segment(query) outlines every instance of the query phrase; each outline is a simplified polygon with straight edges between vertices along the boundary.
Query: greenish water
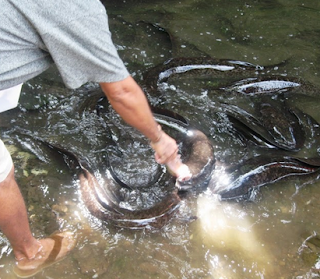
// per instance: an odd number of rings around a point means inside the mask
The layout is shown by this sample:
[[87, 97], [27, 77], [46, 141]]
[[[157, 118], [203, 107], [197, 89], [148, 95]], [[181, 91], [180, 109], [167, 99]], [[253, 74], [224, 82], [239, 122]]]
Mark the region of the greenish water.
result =
[[[319, 222], [320, 206], [319, 181], [299, 179], [279, 182], [261, 189], [254, 202], [220, 202], [208, 193], [190, 196], [183, 200], [180, 210], [167, 226], [159, 231], [118, 229], [109, 224], [102, 223], [90, 216], [81, 200], [77, 178], [60, 156], [39, 147], [15, 131], [14, 127], [26, 128], [42, 137], [53, 139], [59, 138], [82, 148], [91, 155], [104, 148], [106, 141], [100, 127], [90, 125], [96, 119], [90, 114], [84, 118], [73, 113], [89, 89], [96, 85], [89, 85], [74, 92], [63, 88], [54, 68], [24, 86], [20, 108], [1, 115], [0, 123], [2, 136], [11, 152], [16, 166], [16, 176], [27, 204], [32, 230], [37, 237], [45, 236], [58, 229], [74, 231], [78, 238], [77, 247], [68, 258], [34, 277], [39, 278], [187, 278], [319, 278], [320, 268]], [[221, 1], [126, 1], [104, 1], [110, 18], [110, 27], [120, 55], [138, 82], [144, 85], [144, 73], [152, 67], [174, 57], [210, 56], [219, 59], [232, 59], [264, 66], [277, 65], [272, 68], [273, 73], [301, 79], [319, 87], [319, 29], [320, 1]], [[151, 93], [151, 97], [165, 107], [176, 111], [190, 119], [212, 139], [217, 156], [227, 163], [237, 162], [248, 151], [240, 140], [230, 134], [219, 112], [221, 102], [247, 106], [247, 99], [240, 96], [222, 95], [217, 91], [205, 91], [202, 80], [188, 79], [170, 82], [159, 100]], [[318, 91], [305, 89], [307, 96], [298, 94], [290, 96], [288, 103], [298, 107], [320, 121]], [[0, 279], [15, 278], [11, 270], [14, 262], [12, 252], [4, 236], [0, 234]], [[317, 143], [310, 134], [307, 151], [317, 149]], [[209, 85], [230, 81], [228, 75], [220, 79], [214, 77]], [[122, 134], [114, 128], [120, 124], [114, 115], [112, 132]], [[234, 76], [239, 80], [244, 77], [238, 73]], [[197, 220], [189, 221], [191, 216], [198, 216]]]

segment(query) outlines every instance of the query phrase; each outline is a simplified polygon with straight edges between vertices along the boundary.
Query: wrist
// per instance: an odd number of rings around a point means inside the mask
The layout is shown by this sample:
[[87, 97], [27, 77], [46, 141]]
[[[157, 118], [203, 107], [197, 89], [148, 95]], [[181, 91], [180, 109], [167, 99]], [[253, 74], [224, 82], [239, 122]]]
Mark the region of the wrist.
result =
[[157, 127], [158, 133], [157, 131], [157, 136], [153, 139], [155, 140], [151, 140], [151, 144], [155, 144], [159, 142], [160, 141], [162, 137], [164, 132], [163, 132], [161, 127], [159, 124]]

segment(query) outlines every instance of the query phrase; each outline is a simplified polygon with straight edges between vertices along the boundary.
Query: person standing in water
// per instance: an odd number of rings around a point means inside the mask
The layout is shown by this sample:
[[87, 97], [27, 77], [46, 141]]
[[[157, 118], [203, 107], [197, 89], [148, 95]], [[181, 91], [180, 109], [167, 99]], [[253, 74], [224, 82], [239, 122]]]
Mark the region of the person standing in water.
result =
[[[181, 179], [187, 179], [191, 177], [187, 167], [180, 161], [178, 154], [178, 147], [175, 141], [165, 133], [154, 119], [143, 91], [130, 75], [119, 56], [111, 38], [106, 10], [99, 0], [73, 0], [69, 1], [59, 0], [51, 1], [29, 0], [0, 0], [0, 112], [13, 108], [17, 105], [22, 84], [46, 70], [54, 63], [59, 71], [66, 86], [70, 88], [77, 88], [87, 82], [98, 82], [112, 106], [126, 122], [137, 129], [150, 140], [151, 146], [155, 152], [155, 158], [158, 163], [167, 165], [173, 174]], [[10, 154], [0, 139], [0, 229], [8, 239], [12, 247], [16, 262], [14, 272], [20, 277], [30, 277], [44, 268], [62, 259], [72, 250], [76, 243], [75, 236], [69, 232], [60, 232], [46, 238], [38, 240], [31, 233], [24, 201], [14, 177], [14, 167]]]

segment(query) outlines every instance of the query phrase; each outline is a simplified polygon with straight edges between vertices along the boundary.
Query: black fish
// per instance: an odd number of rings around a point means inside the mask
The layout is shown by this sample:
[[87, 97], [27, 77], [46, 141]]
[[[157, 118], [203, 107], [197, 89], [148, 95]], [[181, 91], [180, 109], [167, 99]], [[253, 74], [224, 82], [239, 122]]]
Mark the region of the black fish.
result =
[[157, 121], [180, 132], [183, 136], [181, 141], [182, 145], [181, 150], [183, 163], [189, 167], [192, 177], [190, 180], [182, 182], [177, 181], [176, 185], [180, 191], [195, 190], [200, 190], [205, 188], [208, 181], [214, 168], [215, 161], [214, 150], [212, 143], [204, 133], [196, 129], [190, 128], [188, 120], [178, 114], [168, 110], [160, 108], [152, 107], [153, 113]]
[[110, 199], [110, 194], [106, 194], [107, 186], [102, 189], [95, 176], [85, 169], [80, 175], [80, 186], [82, 198], [87, 208], [91, 214], [101, 220], [110, 221], [118, 227], [123, 227], [132, 229], [148, 227], [155, 228], [160, 228], [167, 224], [173, 214], [178, 208], [180, 203], [180, 199], [176, 191], [173, 192], [164, 197], [161, 201], [150, 208], [147, 209], [131, 210], [121, 207]]
[[148, 91], [152, 91], [157, 90], [159, 84], [174, 78], [190, 78], [190, 76], [194, 78], [201, 76], [201, 77], [220, 78], [238, 78], [239, 76], [248, 77], [257, 71], [263, 70], [263, 67], [246, 62], [223, 59], [216, 59], [209, 57], [193, 57], [189, 58], [183, 57], [178, 58], [173, 58], [162, 64], [154, 67], [149, 70], [144, 77], [145, 85]]
[[[270, 184], [285, 178], [295, 176], [300, 176], [304, 175], [317, 174], [320, 168], [302, 162], [293, 158], [288, 157], [270, 158], [263, 156], [256, 156], [258, 157], [251, 158], [227, 171], [222, 174], [217, 172], [210, 182], [209, 186], [213, 193], [220, 195], [222, 199], [250, 199], [252, 192], [267, 184]], [[305, 162], [307, 162], [306, 158]]]
[[[75, 164], [73, 168], [77, 165], [79, 167], [78, 170], [80, 182], [80, 191], [84, 203], [92, 215], [104, 221], [109, 221], [118, 226], [134, 229], [148, 226], [154, 228], [160, 228], [167, 223], [170, 218], [179, 206], [180, 199], [175, 190], [168, 194], [158, 203], [154, 204], [151, 208], [145, 209], [131, 210], [121, 207], [118, 198], [112, 190], [111, 186], [117, 183], [113, 176], [103, 177], [103, 183], [97, 179], [87, 159], [80, 155], [69, 149], [68, 150], [56, 144], [48, 143], [44, 142], [52, 149], [55, 150], [64, 155]], [[71, 166], [70, 161], [67, 165]]]
[[234, 85], [225, 88], [225, 92], [236, 92], [241, 93], [246, 95], [269, 94], [282, 93], [301, 86], [300, 81], [293, 81], [289, 79], [281, 77], [272, 77], [268, 78], [264, 77], [263, 79], [259, 78], [250, 78], [236, 82]]
[[209, 180], [214, 169], [215, 161], [214, 150], [212, 144], [205, 134], [198, 130], [189, 130], [183, 143], [182, 156], [184, 154], [183, 161], [189, 168], [192, 174], [192, 178], [190, 180], [182, 182], [177, 182], [176, 184], [180, 190], [184, 191], [189, 190], [201, 190], [206, 187]]
[[221, 104], [229, 118], [233, 123], [237, 129], [247, 137], [252, 138], [252, 135], [262, 139], [262, 142], [267, 142], [274, 146], [285, 150], [296, 151], [300, 150], [303, 146], [305, 139], [305, 134], [303, 129], [300, 124], [296, 114], [284, 105], [277, 104], [277, 108], [273, 103], [267, 102], [255, 103], [255, 113], [251, 114], [245, 110], [234, 105]]
[[[179, 206], [180, 202], [176, 187], [168, 188], [168, 193], [163, 196], [160, 201], [147, 208], [129, 209], [121, 206], [121, 199], [119, 196], [119, 189], [123, 187], [132, 189], [117, 177], [108, 159], [104, 160], [108, 175], [103, 175], [103, 179], [97, 179], [95, 174], [97, 162], [92, 164], [95, 160], [91, 159], [90, 161], [75, 148], [71, 146], [67, 148], [55, 142], [44, 142], [50, 147], [62, 154], [67, 155], [68, 159], [72, 159], [73, 163], [78, 166], [80, 182], [80, 187], [82, 198], [86, 206], [92, 215], [102, 220], [109, 221], [113, 223], [117, 226], [129, 228], [138, 228], [145, 227], [160, 228], [167, 223]], [[191, 188], [196, 189], [204, 186], [203, 182], [208, 180], [214, 166], [214, 157], [212, 144], [201, 131], [189, 129], [189, 122], [181, 115], [165, 109], [151, 108], [157, 121], [163, 125], [164, 129], [168, 128], [177, 132], [181, 140], [182, 150], [182, 159], [189, 167], [194, 177], [186, 184], [180, 187], [183, 189]], [[74, 169], [75, 166], [67, 162], [70, 167]], [[98, 157], [104, 157], [100, 153]], [[105, 158], [109, 157], [105, 154]], [[92, 107], [92, 102], [89, 106]]]

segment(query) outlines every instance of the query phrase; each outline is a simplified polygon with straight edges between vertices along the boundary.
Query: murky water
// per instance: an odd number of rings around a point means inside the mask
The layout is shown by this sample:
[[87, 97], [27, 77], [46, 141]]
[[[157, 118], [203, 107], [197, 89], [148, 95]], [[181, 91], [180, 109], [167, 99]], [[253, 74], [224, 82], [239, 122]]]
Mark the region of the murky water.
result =
[[[178, 213], [163, 229], [154, 231], [117, 229], [110, 224], [103, 223], [90, 216], [81, 200], [77, 176], [73, 170], [68, 168], [62, 157], [35, 142], [30, 135], [60, 142], [78, 149], [93, 157], [105, 150], [116, 153], [110, 146], [115, 136], [119, 140], [118, 150], [125, 151], [127, 145], [131, 151], [137, 148], [129, 137], [134, 132], [128, 127], [116, 128], [123, 124], [111, 110], [106, 113], [112, 121], [107, 124], [100, 122], [94, 112], [77, 113], [88, 91], [96, 87], [91, 84], [74, 92], [64, 88], [55, 68], [25, 85], [19, 108], [2, 114], [0, 122], [2, 137], [11, 151], [16, 167], [16, 176], [27, 204], [32, 230], [37, 237], [47, 235], [58, 229], [75, 231], [78, 238], [78, 244], [73, 253], [65, 260], [43, 271], [33, 278], [264, 278], [320, 278], [319, 243], [320, 184], [317, 180], [303, 178], [278, 182], [260, 189], [253, 202], [219, 201], [208, 192], [191, 195], [184, 198]], [[318, 20], [320, 13], [320, 4], [316, 1], [229, 1], [132, 1], [104, 1], [110, 17], [110, 27], [120, 54], [139, 83], [144, 86], [144, 75], [148, 70], [172, 57], [210, 56], [220, 59], [232, 59], [264, 66], [277, 65], [271, 67], [274, 73], [301, 79], [319, 87], [319, 39]], [[246, 77], [247, 73], [236, 73], [209, 78], [192, 78], [183, 76], [161, 85], [161, 95], [150, 91], [148, 95], [153, 103], [178, 112], [190, 120], [210, 137], [215, 147], [215, 155], [226, 165], [239, 161], [245, 156], [258, 150], [246, 145], [227, 124], [221, 111], [221, 104], [232, 104], [248, 109], [253, 99], [212, 89], [231, 84]], [[320, 122], [317, 90], [307, 88], [304, 95], [296, 94], [287, 96], [286, 103], [301, 109]], [[11, 270], [14, 262], [12, 252], [5, 238], [0, 234], [0, 278], [15, 278]], [[304, 153], [308, 154], [318, 148], [314, 135], [309, 135]], [[144, 140], [136, 135], [136, 140], [146, 154], [150, 154]], [[106, 130], [112, 131], [113, 137], [106, 137]]]

